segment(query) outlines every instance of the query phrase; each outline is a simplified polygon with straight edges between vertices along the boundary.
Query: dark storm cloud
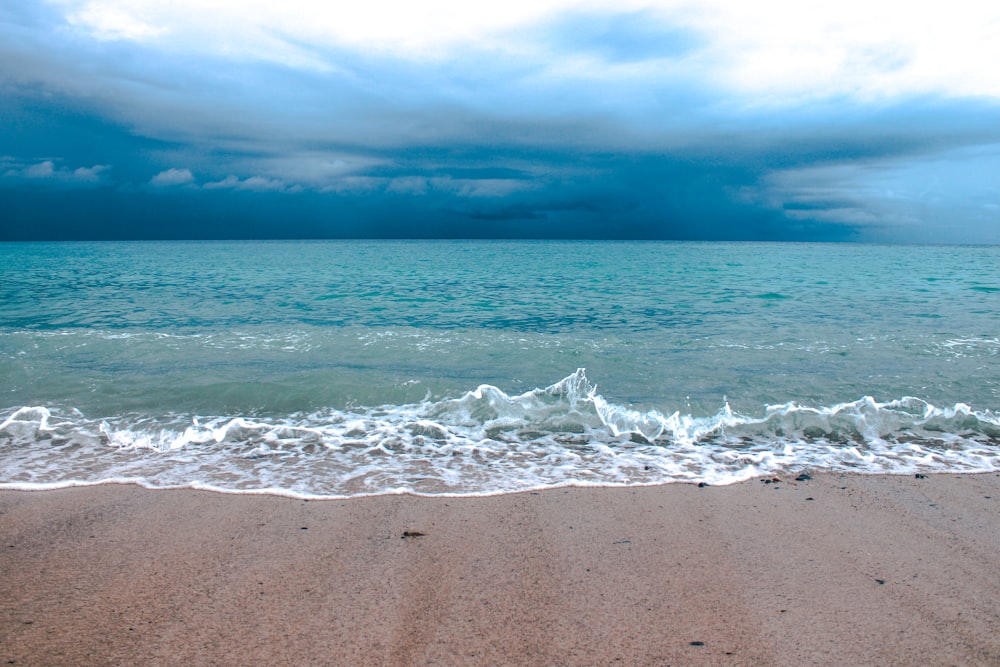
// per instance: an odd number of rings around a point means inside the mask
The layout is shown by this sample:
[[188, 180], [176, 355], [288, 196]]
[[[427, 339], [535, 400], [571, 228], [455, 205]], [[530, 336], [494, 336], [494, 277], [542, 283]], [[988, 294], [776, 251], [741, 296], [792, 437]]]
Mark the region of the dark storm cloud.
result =
[[[10, 187], [0, 179], [0, 200], [11, 215], [3, 231], [5, 239], [92, 238], [375, 237], [424, 237], [703, 238], [775, 239], [784, 237], [780, 213], [742, 205], [738, 195], [741, 188], [756, 184], [760, 174], [754, 165], [664, 154], [598, 153], [560, 149], [454, 146], [369, 150], [356, 158], [374, 165], [328, 181], [324, 187], [299, 188], [260, 177], [209, 180], [186, 168], [159, 169], [163, 164], [144, 164], [115, 183], [105, 182], [87, 192], [60, 192], [57, 197], [41, 188]], [[794, 233], [795, 238], [844, 238], [850, 229], [828, 224], [816, 226], [810, 234]], [[128, 144], [127, 133], [108, 129], [110, 145]], [[133, 137], [135, 152], [150, 150], [145, 140]]]
[[[948, 240], [948, 215], [963, 212], [965, 239], [996, 239], [997, 189], [976, 175], [1000, 166], [994, 145], [1000, 143], [1000, 112], [992, 102], [922, 97], [874, 105], [838, 99], [775, 107], [735, 100], [692, 76], [647, 73], [648, 62], [697, 60], [701, 38], [642, 13], [558, 14], [526, 34], [543, 45], [552, 62], [469, 49], [461, 60], [428, 63], [286, 41], [296, 57], [319, 64], [309, 67], [200, 53], [155, 51], [127, 41], [95, 41], [70, 30], [55, 11], [29, 4], [0, 12], [0, 238], [481, 237]], [[579, 56], [604, 62], [611, 74], [552, 74]], [[932, 196], [926, 194], [936, 175], [955, 183]]]

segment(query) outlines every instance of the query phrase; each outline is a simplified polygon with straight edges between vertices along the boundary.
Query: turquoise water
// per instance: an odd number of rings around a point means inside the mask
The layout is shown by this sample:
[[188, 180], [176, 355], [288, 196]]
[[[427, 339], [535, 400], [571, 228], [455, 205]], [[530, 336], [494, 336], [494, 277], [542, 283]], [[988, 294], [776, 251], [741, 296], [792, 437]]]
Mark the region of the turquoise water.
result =
[[604, 242], [379, 242], [0, 244], [0, 485], [22, 488], [129, 480], [152, 486], [189, 486], [322, 497], [411, 490], [426, 493], [493, 493], [564, 484], [647, 484], [674, 481], [730, 482], [762, 474], [820, 468], [880, 472], [1000, 470], [1000, 247]]

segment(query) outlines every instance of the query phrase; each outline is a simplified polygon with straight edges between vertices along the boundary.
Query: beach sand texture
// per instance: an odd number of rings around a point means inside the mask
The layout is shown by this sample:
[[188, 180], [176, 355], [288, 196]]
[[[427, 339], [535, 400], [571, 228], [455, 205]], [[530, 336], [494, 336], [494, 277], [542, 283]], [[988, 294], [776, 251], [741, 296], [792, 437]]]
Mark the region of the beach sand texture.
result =
[[568, 488], [490, 497], [459, 498], [392, 496], [322, 501], [111, 485], [38, 492], [0, 491], [0, 664], [37, 665], [832, 665], [1000, 664], [1000, 474], [878, 477], [819, 473], [809, 480], [752, 481], [721, 488], [678, 484], [639, 488]]

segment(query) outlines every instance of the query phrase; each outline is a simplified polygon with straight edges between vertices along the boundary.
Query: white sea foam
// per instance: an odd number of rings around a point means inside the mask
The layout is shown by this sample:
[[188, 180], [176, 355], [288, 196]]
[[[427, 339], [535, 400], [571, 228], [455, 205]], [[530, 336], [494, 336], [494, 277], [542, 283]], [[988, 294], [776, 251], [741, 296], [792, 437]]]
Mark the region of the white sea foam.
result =
[[336, 497], [407, 492], [433, 494], [482, 495], [566, 485], [640, 485], [682, 481], [722, 484], [805, 469], [870, 473], [977, 472], [1000, 470], [1000, 416], [990, 411], [977, 411], [962, 403], [941, 409], [912, 396], [882, 403], [868, 397], [831, 406], [816, 407], [791, 403], [764, 407], [759, 415], [738, 414], [725, 405], [712, 416], [637, 410], [615, 404], [599, 394], [582, 369], [548, 387], [513, 396], [487, 384], [454, 399], [277, 417], [164, 415], [128, 415], [100, 418], [48, 407], [22, 407], [0, 415], [0, 487], [28, 489], [128, 481], [155, 488], [186, 487], [241, 493], [268, 493], [307, 497]]
[[959, 358], [969, 357], [1000, 356], [1000, 340], [996, 337], [988, 338], [962, 337], [948, 339], [938, 344], [938, 348], [948, 355]]

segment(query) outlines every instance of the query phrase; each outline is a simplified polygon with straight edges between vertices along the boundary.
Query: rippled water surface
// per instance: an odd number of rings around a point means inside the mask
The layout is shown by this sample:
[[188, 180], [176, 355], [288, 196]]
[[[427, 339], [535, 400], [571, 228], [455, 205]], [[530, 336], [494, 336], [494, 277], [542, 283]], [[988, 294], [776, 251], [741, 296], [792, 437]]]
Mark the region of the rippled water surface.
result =
[[820, 468], [897, 472], [1000, 469], [1000, 248], [776, 244], [457, 242], [273, 242], [42, 244], [0, 244], [0, 484], [23, 487], [129, 479], [152, 486], [189, 486], [321, 496], [412, 490], [429, 493], [489, 493], [562, 484], [639, 484], [681, 480], [720, 483], [775, 471]]

